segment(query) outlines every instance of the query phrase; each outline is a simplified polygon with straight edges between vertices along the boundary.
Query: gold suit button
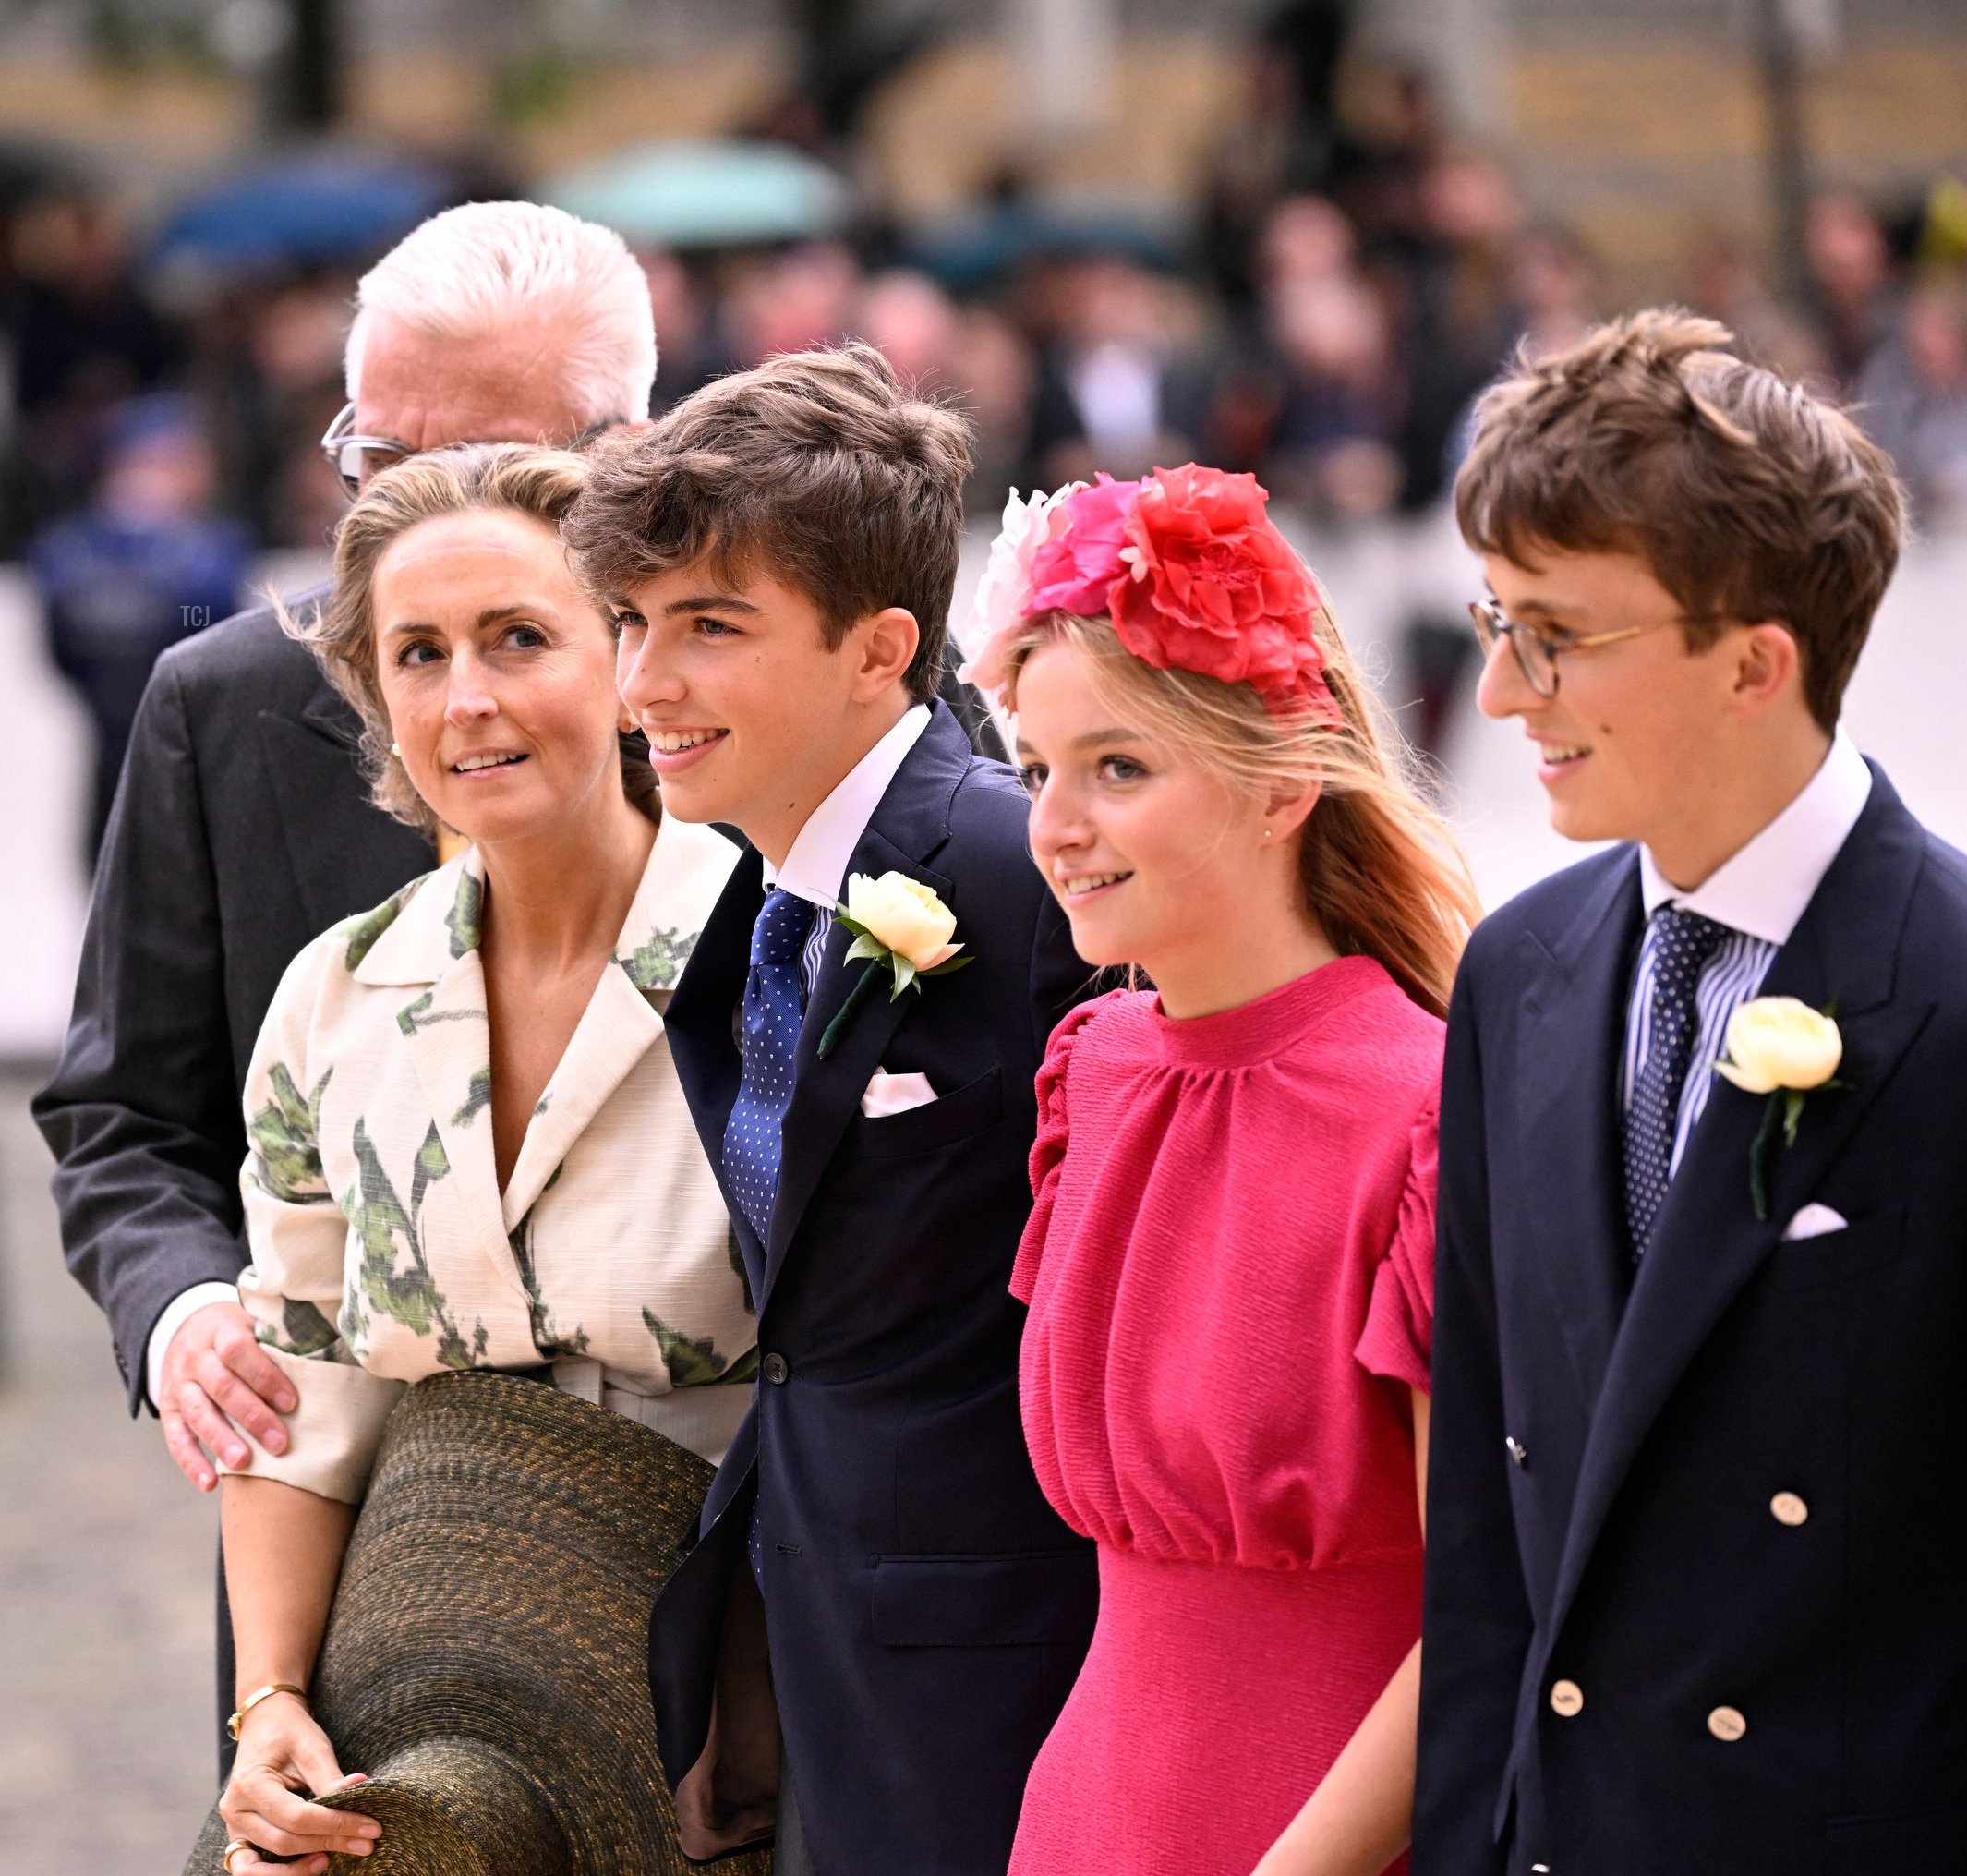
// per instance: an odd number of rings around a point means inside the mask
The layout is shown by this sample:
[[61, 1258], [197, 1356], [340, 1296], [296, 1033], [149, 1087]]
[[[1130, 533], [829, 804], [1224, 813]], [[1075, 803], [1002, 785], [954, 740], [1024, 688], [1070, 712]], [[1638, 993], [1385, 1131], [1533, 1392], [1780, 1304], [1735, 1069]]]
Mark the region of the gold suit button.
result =
[[1711, 1735], [1720, 1741], [1732, 1742], [1741, 1739], [1747, 1730], [1747, 1724], [1744, 1715], [1737, 1709], [1724, 1705], [1713, 1710], [1708, 1717], [1707, 1725]]
[[1563, 1717], [1573, 1717], [1581, 1712], [1584, 1704], [1584, 1696], [1581, 1688], [1574, 1680], [1561, 1679], [1552, 1684], [1550, 1695], [1550, 1704], [1554, 1712]]
[[1803, 1525], [1809, 1518], [1809, 1507], [1802, 1497], [1792, 1492], [1784, 1491], [1777, 1494], [1770, 1501], [1769, 1509], [1773, 1517], [1783, 1525], [1793, 1528]]

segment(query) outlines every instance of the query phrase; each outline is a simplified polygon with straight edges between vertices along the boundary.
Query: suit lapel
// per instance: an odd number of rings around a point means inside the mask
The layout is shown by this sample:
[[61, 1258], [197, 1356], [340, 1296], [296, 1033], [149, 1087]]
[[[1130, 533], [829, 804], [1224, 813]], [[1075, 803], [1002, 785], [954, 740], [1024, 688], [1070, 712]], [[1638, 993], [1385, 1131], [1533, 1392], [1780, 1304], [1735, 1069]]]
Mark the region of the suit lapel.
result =
[[506, 1283], [523, 1289], [501, 1215], [489, 1112], [490, 1090], [489, 1034], [486, 987], [477, 943], [483, 898], [477, 857], [474, 852], [432, 877], [371, 950], [357, 973], [364, 982], [400, 983], [406, 972], [429, 981], [429, 988], [405, 1001], [396, 1018], [434, 1129], [450, 1167], [452, 1196], [470, 1241], [480, 1249]]
[[501, 1202], [506, 1229], [514, 1230], [588, 1124], [665, 1032], [665, 1019], [658, 1011], [672, 999], [708, 921], [718, 909], [738, 856], [718, 834], [671, 820], [661, 822], [612, 954], [530, 1120]]
[[586, 1126], [663, 1033], [663, 1020], [616, 962], [608, 964], [529, 1121], [513, 1171], [501, 1197], [502, 1223], [508, 1235], [516, 1228]]
[[296, 718], [262, 710], [257, 719], [262, 756], [296, 888], [311, 930], [322, 930], [351, 912], [378, 903], [433, 863], [432, 848], [420, 833], [392, 820], [363, 800], [356, 748], [360, 730], [353, 712], [322, 679]]
[[[852, 938], [837, 921], [828, 935], [824, 962], [801, 1032], [792, 1095], [783, 1126], [780, 1172], [766, 1254], [761, 1310], [827, 1165], [912, 999], [924, 993], [912, 989], [895, 999], [885, 983], [851, 1017], [831, 1055], [822, 1061], [817, 1055], [818, 1042], [868, 966], [864, 961], [844, 962]], [[927, 868], [870, 829], [855, 851], [851, 870], [875, 876], [896, 869], [926, 885], [958, 911], [949, 880]]]
[[[1643, 922], [1636, 855], [1626, 854], [1624, 864], [1609, 868], [1570, 926], [1549, 950], [1528, 934], [1522, 940], [1524, 1051], [1516, 1073], [1520, 1132], [1540, 1276], [1551, 1291], [1587, 1415], [1598, 1399], [1624, 1304], [1631, 1255], [1620, 1202], [1623, 1180], [1616, 1098], [1632, 961]], [[1580, 1193], [1580, 1202], [1559, 1207], [1549, 1195]]]
[[1727, 1309], [1780, 1241], [1786, 1223], [1811, 1198], [1935, 1006], [1915, 986], [1894, 997], [1897, 954], [1914, 884], [1924, 860], [1925, 836], [1876, 769], [1872, 798], [1785, 947], [1779, 953], [1760, 995], [1795, 997], [1821, 1010], [1835, 1000], [1845, 1051], [1838, 1078], [1848, 1086], [1808, 1097], [1794, 1148], [1776, 1145], [1770, 1168], [1768, 1217], [1756, 1220], [1750, 1192], [1749, 1155], [1767, 1101], [1718, 1080], [1663, 1203], [1611, 1358], [1583, 1460], [1547, 1636], [1554, 1642], [1619, 1490], [1643, 1441], [1687, 1368]]
[[[801, 1032], [791, 1098], [784, 1123], [779, 1180], [757, 1301], [761, 1312], [827, 1165], [897, 1028], [916, 996], [935, 994], [934, 986], [892, 999], [883, 988], [853, 1014], [831, 1055], [820, 1060], [818, 1043], [866, 966], [844, 963], [852, 938], [837, 922], [828, 937], [824, 962]], [[960, 939], [962, 910], [950, 881], [923, 865], [948, 839], [950, 803], [973, 755], [966, 736], [947, 709], [938, 703], [928, 724], [898, 770], [853, 853], [848, 871], [875, 876], [899, 870], [937, 892], [957, 914]]]

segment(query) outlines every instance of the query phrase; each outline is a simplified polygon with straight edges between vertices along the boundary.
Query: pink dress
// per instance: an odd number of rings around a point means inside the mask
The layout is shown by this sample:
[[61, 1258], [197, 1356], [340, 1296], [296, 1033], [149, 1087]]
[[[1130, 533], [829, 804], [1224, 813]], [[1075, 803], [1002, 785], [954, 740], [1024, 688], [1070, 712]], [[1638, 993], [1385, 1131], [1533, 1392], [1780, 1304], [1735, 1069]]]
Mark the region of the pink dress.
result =
[[1084, 1668], [1030, 1776], [1011, 1876], [1246, 1876], [1319, 1783], [1419, 1634], [1421, 1559], [1409, 1388], [1429, 1382], [1437, 1106], [1443, 1032], [1372, 960], [1348, 957], [1218, 1016], [1173, 1022], [1148, 993], [1116, 993], [1080, 1008], [1055, 1033], [1039, 1081], [1040, 1125], [1032, 1162], [1036, 1201], [1011, 1285], [1031, 1308], [1020, 1367], [1024, 1429], [1039, 1481], [1062, 1517], [1097, 1542], [1102, 1600]]

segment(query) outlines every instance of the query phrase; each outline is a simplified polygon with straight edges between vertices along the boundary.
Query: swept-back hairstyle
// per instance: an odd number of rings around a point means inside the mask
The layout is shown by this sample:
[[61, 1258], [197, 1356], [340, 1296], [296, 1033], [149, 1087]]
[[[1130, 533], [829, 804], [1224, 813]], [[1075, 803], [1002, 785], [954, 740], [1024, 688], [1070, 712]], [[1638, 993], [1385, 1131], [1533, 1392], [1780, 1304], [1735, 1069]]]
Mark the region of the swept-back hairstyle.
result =
[[1397, 744], [1376, 726], [1370, 696], [1326, 607], [1314, 628], [1342, 721], [1334, 725], [1271, 713], [1252, 685], [1148, 664], [1126, 650], [1108, 618], [1054, 611], [1034, 615], [1005, 650], [1004, 704], [1014, 710], [1018, 681], [1032, 655], [1045, 645], [1067, 644], [1088, 658], [1096, 694], [1124, 720], [1210, 763], [1237, 786], [1259, 792], [1316, 781], [1321, 792], [1300, 837], [1300, 876], [1305, 905], [1340, 954], [1371, 956], [1422, 1007], [1444, 1016], [1460, 954], [1480, 910], [1475, 889], [1453, 834], [1404, 776]]
[[[313, 619], [280, 612], [287, 634], [310, 647], [334, 687], [354, 708], [362, 725], [361, 754], [376, 804], [396, 818], [434, 836], [440, 823], [396, 756], [380, 678], [372, 589], [377, 563], [396, 539], [424, 521], [477, 510], [507, 510], [557, 529], [581, 490], [586, 467], [584, 458], [567, 451], [507, 443], [459, 445], [418, 454], [378, 473], [344, 515], [335, 536], [332, 592]], [[619, 737], [624, 794], [649, 819], [659, 817], [658, 786], [643, 739], [637, 734]]]
[[856, 619], [893, 606], [913, 614], [921, 637], [906, 680], [911, 696], [926, 701], [937, 693], [962, 531], [962, 491], [971, 463], [969, 423], [959, 413], [912, 393], [881, 353], [859, 343], [780, 357], [705, 385], [646, 430], [603, 437], [591, 448], [588, 489], [570, 517], [566, 535], [588, 585], [604, 597], [623, 597], [654, 576], [704, 560], [726, 578], [761, 572], [802, 592], [819, 611], [824, 642], [836, 648]]
[[1728, 622], [1783, 623], [1798, 643], [1805, 703], [1822, 728], [1831, 729], [1904, 539], [1904, 504], [1889, 459], [1842, 411], [1768, 371], [1720, 351], [1733, 335], [1718, 322], [1672, 309], [1645, 310], [1599, 327], [1574, 347], [1539, 360], [1526, 357], [1478, 402], [1472, 447], [1455, 485], [1456, 514], [1465, 537], [1476, 550], [1535, 569], [1543, 551], [1627, 552], [1642, 560], [1683, 610], [1687, 646], [1697, 651], [1715, 642]]
[[657, 341], [647, 282], [639, 264], [618, 233], [549, 206], [519, 201], [466, 203], [434, 215], [413, 230], [361, 278], [344, 361], [347, 395], [357, 396], [362, 354], [375, 316], [384, 314], [428, 339], [469, 341], [522, 324], [549, 327], [570, 408], [581, 426], [646, 418], [657, 365]]

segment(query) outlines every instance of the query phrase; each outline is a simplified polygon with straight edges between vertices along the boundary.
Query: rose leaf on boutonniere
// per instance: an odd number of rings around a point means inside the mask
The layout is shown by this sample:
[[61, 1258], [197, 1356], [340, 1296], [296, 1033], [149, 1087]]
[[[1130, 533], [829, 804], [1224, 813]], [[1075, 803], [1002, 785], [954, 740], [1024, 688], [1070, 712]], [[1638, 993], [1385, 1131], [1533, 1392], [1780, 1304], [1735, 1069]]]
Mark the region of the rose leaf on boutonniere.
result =
[[912, 986], [920, 992], [923, 978], [949, 974], [975, 961], [956, 955], [964, 948], [953, 940], [956, 918], [936, 893], [901, 872], [892, 870], [877, 877], [857, 874], [849, 877], [847, 902], [836, 907], [836, 919], [855, 937], [845, 962], [866, 961], [866, 967], [824, 1033], [816, 1052], [820, 1059], [829, 1055], [854, 1012], [869, 999], [885, 973], [889, 978], [891, 1001]]
[[1750, 1154], [1751, 1196], [1758, 1222], [1769, 1216], [1768, 1175], [1779, 1131], [1784, 1147], [1794, 1147], [1807, 1095], [1818, 1090], [1834, 1091], [1849, 1085], [1833, 1078], [1842, 1059], [1842, 1037], [1834, 1018], [1835, 999], [1820, 1012], [1794, 997], [1754, 998], [1735, 1010], [1727, 1023], [1724, 1058], [1715, 1062], [1715, 1071], [1745, 1092], [1769, 1097]]

